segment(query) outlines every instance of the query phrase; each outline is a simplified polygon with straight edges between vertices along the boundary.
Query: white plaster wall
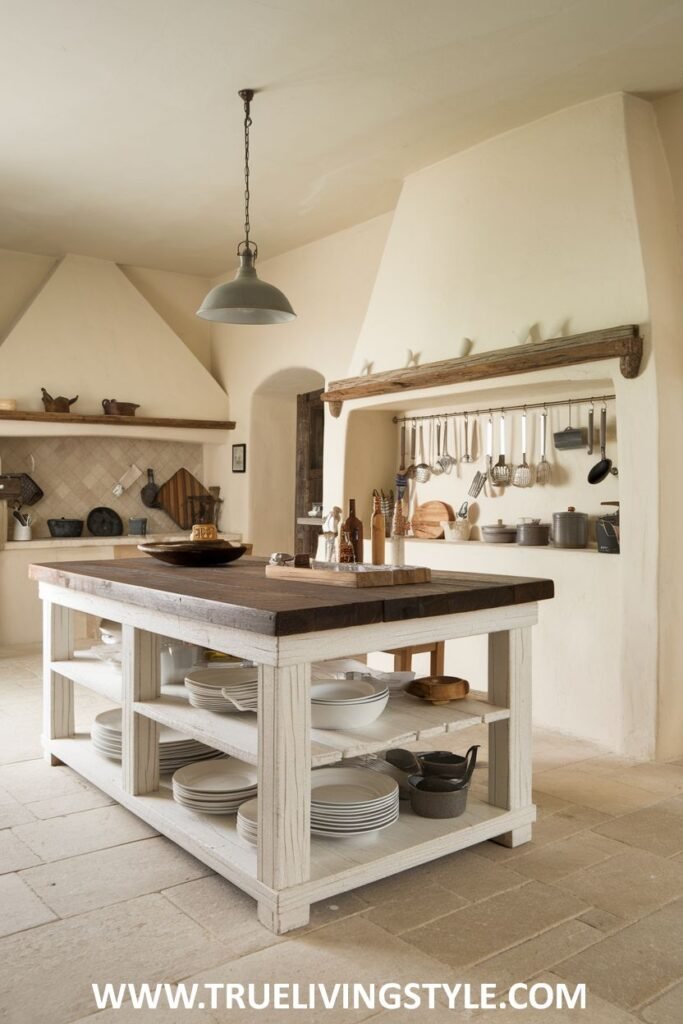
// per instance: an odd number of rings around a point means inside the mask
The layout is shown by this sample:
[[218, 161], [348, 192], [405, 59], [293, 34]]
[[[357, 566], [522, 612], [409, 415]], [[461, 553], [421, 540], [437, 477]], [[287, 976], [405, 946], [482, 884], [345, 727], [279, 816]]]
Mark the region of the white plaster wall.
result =
[[[657, 375], [657, 447], [650, 450], [650, 464], [657, 469], [656, 490], [649, 494], [641, 489], [639, 520], [648, 532], [659, 526], [659, 556], [656, 564], [657, 580], [659, 680], [657, 708], [657, 756], [663, 759], [679, 756], [683, 748], [683, 691], [680, 684], [683, 644], [680, 626], [683, 616], [683, 550], [680, 543], [680, 510], [683, 503], [683, 477], [671, 468], [680, 464], [680, 439], [683, 434], [683, 343], [680, 336], [683, 323], [683, 253], [681, 227], [683, 173], [681, 137], [683, 130], [683, 104], [679, 94], [667, 109], [664, 137], [660, 137], [655, 112], [650, 104], [629, 96], [626, 108], [630, 157], [646, 285], [651, 314], [651, 328]], [[654, 642], [644, 634], [650, 623], [637, 602], [637, 579], [633, 579], [633, 623], [640, 621], [639, 635], [634, 636], [634, 655], [643, 643]], [[654, 568], [649, 564], [644, 568], [648, 578]], [[650, 419], [654, 418], [652, 407], [644, 412]]]
[[[237, 422], [233, 443], [247, 442], [248, 472], [243, 475], [231, 474], [229, 461], [216, 452], [207, 452], [207, 472], [222, 485], [226, 501], [224, 520], [250, 540], [255, 536], [264, 549], [274, 550], [275, 545], [267, 543], [271, 525], [270, 512], [261, 518], [258, 502], [253, 502], [250, 512], [251, 474], [259, 472], [263, 462], [280, 454], [285, 461], [291, 458], [291, 430], [280, 437], [277, 430], [265, 431], [259, 421], [254, 435], [254, 395], [269, 378], [293, 369], [292, 387], [282, 385], [291, 399], [296, 392], [298, 373], [312, 370], [327, 380], [346, 374], [372, 289], [391, 217], [385, 215], [258, 265], [259, 276], [283, 289], [299, 315], [294, 322], [273, 327], [215, 325], [213, 336], [213, 364], [216, 377], [230, 393], [231, 417]], [[261, 502], [281, 504], [283, 519], [294, 517], [290, 502], [267, 474]], [[326, 433], [335, 429], [326, 417]], [[293, 480], [294, 463], [287, 470]], [[342, 473], [341, 464], [332, 471]], [[283, 522], [284, 537], [289, 527]]]
[[[576, 617], [576, 599], [583, 600], [584, 562], [566, 560], [552, 563], [558, 594], [552, 611], [544, 612], [546, 647], [561, 649], [570, 634], [567, 656], [536, 680], [536, 714], [546, 724], [553, 724], [553, 706], [558, 710], [556, 726], [643, 757], [654, 754], [657, 659], [658, 472], [651, 454], [657, 447], [656, 383], [649, 324], [650, 311], [631, 167], [631, 148], [644, 135], [644, 126], [626, 116], [626, 97], [616, 94], [566, 110], [480, 145], [410, 177], [404, 185], [350, 371], [356, 374], [367, 357], [379, 370], [403, 365], [407, 348], [422, 351], [422, 362], [455, 356], [460, 337], [472, 337], [478, 350], [506, 347], [533, 324], [541, 338], [629, 322], [641, 323], [646, 334], [646, 354], [641, 374], [635, 382], [622, 379], [615, 361], [497, 381], [412, 394], [413, 403], [426, 408], [447, 401], [463, 406], [495, 404], [496, 388], [519, 401], [539, 398], [539, 389], [601, 386], [612, 377], [617, 395], [623, 550], [618, 567], [608, 557], [592, 556], [590, 585], [601, 614]], [[344, 448], [349, 414], [364, 403], [347, 403], [335, 429], [328, 432], [326, 501], [339, 500], [341, 478], [334, 493], [333, 466], [353, 463], [354, 452]], [[498, 557], [482, 547], [467, 550], [471, 568], [494, 570]], [[444, 567], [458, 567], [458, 556], [439, 548]], [[510, 519], [504, 499], [496, 499], [496, 517]], [[396, 396], [364, 404], [389, 409]], [[600, 501], [614, 496], [615, 482], [606, 483]]]
[[115, 264], [69, 255], [57, 265], [0, 346], [0, 376], [6, 394], [17, 399], [20, 409], [42, 409], [40, 398], [41, 384], [53, 395], [80, 396], [75, 412], [100, 413], [103, 397], [140, 403], [139, 415], [211, 418], [228, 418], [228, 397], [218, 384]]

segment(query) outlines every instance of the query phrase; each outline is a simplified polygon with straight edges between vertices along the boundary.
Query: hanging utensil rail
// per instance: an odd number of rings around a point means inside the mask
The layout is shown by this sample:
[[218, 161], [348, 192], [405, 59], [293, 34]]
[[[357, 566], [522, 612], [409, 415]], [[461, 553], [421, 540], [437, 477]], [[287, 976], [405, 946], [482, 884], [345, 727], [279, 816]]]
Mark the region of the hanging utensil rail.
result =
[[566, 407], [569, 401], [573, 406], [578, 405], [616, 400], [616, 394], [597, 395], [578, 398], [552, 400], [543, 402], [525, 403], [504, 406], [494, 405], [476, 409], [465, 409], [454, 412], [438, 412], [433, 414], [394, 416], [393, 423], [416, 422], [452, 418], [465, 415], [470, 417], [492, 413], [503, 413], [536, 409], [547, 409], [553, 407]]

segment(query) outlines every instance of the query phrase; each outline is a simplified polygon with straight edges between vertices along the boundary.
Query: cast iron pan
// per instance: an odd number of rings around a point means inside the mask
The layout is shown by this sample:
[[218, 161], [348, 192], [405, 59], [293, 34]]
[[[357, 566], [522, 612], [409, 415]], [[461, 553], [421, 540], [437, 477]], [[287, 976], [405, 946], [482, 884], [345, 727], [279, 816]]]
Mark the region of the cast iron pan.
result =
[[91, 510], [87, 518], [87, 527], [90, 533], [94, 536], [119, 536], [123, 534], [123, 524], [121, 519], [114, 509], [106, 507], [97, 507]]

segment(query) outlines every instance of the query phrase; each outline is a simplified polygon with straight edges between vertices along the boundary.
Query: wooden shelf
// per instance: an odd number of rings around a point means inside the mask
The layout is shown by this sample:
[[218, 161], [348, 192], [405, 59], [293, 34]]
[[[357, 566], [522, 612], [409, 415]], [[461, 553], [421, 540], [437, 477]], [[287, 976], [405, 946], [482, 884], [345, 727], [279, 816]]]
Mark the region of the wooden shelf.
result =
[[320, 398], [330, 404], [330, 411], [335, 418], [340, 415], [343, 401], [479, 380], [501, 377], [618, 357], [622, 376], [632, 379], [638, 375], [641, 361], [643, 344], [638, 325], [623, 325], [616, 327], [504, 349], [492, 350], [470, 356], [331, 382]]
[[296, 521], [297, 525], [304, 526], [322, 526], [324, 521], [322, 517], [314, 517], [306, 516], [304, 517], [297, 517]]
[[[534, 805], [514, 811], [497, 808], [469, 793], [467, 811], [457, 819], [420, 819], [402, 800], [399, 820], [387, 829], [369, 836], [344, 838], [340, 840], [311, 836], [311, 879], [289, 891], [289, 899], [294, 903], [320, 900], [494, 837], [533, 822], [536, 816]], [[167, 782], [163, 781], [158, 791], [150, 794], [134, 796], [125, 791], [121, 784], [121, 765], [98, 755], [87, 736], [81, 734], [70, 738], [49, 741], [48, 751], [150, 825], [257, 899], [272, 890], [257, 880], [257, 851], [237, 835], [235, 815], [215, 816], [202, 814], [183, 807], [174, 800]]]
[[105, 415], [88, 415], [76, 413], [53, 413], [34, 411], [0, 411], [0, 421], [15, 421], [69, 424], [86, 424], [108, 426], [171, 427], [189, 429], [234, 430], [237, 424], [233, 421], [129, 416]]
[[[392, 694], [388, 707], [376, 722], [362, 729], [347, 731], [311, 729], [312, 766], [317, 767], [407, 743], [509, 718], [509, 710], [495, 706], [474, 696], [445, 706], [436, 707], [399, 692]], [[194, 707], [180, 698], [163, 694], [158, 700], [134, 703], [134, 711], [154, 719], [199, 741], [253, 764], [257, 764], [258, 742], [257, 718], [255, 713], [221, 714]]]

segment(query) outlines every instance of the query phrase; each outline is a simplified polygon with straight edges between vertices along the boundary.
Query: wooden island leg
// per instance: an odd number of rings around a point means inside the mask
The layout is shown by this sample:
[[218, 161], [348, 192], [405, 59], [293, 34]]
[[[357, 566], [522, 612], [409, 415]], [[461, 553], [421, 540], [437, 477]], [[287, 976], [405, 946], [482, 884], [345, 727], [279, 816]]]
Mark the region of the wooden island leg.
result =
[[[488, 652], [489, 666], [488, 694], [490, 702], [510, 709], [510, 718], [489, 724], [489, 803], [512, 811], [528, 807], [532, 804], [532, 729], [531, 706], [531, 627], [517, 629], [489, 634]], [[494, 842], [514, 848], [531, 840], [532, 828], [529, 823], [495, 838]]]
[[[259, 665], [258, 685], [258, 879], [277, 892], [310, 879], [310, 783], [311, 761], [310, 726], [310, 664], [299, 664], [285, 669]], [[278, 935], [308, 924], [310, 907], [307, 903], [283, 910], [276, 902], [261, 900], [258, 904], [258, 917], [262, 924]]]
[[160, 645], [158, 636], [129, 625], [122, 626], [122, 784], [125, 791], [133, 795], [140, 795], [159, 790], [159, 723], [143, 715], [135, 713], [132, 706], [134, 701], [152, 700], [160, 696]]
[[74, 699], [73, 682], [51, 669], [52, 661], [65, 661], [71, 659], [73, 652], [73, 612], [69, 609], [45, 599], [43, 605], [43, 741], [46, 747], [46, 758], [52, 766], [64, 763], [47, 750], [50, 740], [73, 736], [75, 728], [74, 723]]

